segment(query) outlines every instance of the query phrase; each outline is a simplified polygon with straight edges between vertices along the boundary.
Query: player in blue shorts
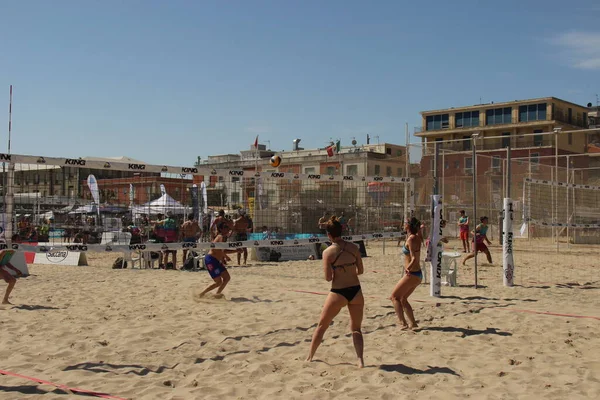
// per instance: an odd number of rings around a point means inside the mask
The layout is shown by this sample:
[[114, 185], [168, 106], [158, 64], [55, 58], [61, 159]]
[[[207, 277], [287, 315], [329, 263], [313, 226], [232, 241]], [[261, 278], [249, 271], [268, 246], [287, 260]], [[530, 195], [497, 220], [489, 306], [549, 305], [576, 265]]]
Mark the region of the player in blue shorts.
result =
[[[200, 293], [199, 297], [203, 297], [207, 293], [216, 288], [218, 288], [216, 293], [217, 297], [222, 296], [222, 292], [230, 280], [230, 276], [224, 265], [225, 258], [227, 253], [236, 253], [242, 250], [240, 249], [235, 250], [211, 248], [205, 258], [205, 266], [214, 282]], [[213, 243], [226, 242], [228, 236], [230, 232], [229, 225], [224, 221], [217, 224], [217, 235], [213, 241]]]

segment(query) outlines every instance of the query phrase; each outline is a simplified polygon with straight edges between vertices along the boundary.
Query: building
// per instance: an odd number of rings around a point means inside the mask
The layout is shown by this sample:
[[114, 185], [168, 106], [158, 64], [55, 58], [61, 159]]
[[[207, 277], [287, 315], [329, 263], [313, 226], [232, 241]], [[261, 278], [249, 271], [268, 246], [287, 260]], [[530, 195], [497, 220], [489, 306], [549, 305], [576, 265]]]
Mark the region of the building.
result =
[[[253, 172], [257, 170], [263, 172], [286, 172], [298, 174], [304, 174], [366, 176], [406, 177], [406, 147], [387, 143], [362, 145], [342, 146], [338, 152], [332, 156], [328, 155], [327, 148], [315, 149], [299, 149], [295, 141], [293, 150], [278, 152], [267, 150], [265, 145], [259, 144], [255, 151], [254, 146], [237, 154], [229, 154], [209, 156], [208, 160], [198, 166], [219, 169], [241, 169]], [[210, 177], [207, 191], [221, 191], [225, 193], [223, 206], [229, 205], [233, 207], [247, 204], [248, 200], [255, 197], [255, 185], [254, 178], [226, 177]], [[302, 182], [303, 188], [280, 187], [272, 192], [270, 198], [275, 202], [279, 201], [280, 192], [309, 190], [313, 182]], [[283, 163], [276, 169], [270, 165], [270, 157], [276, 154], [281, 155]], [[196, 176], [195, 183], [202, 182], [202, 177]], [[334, 185], [334, 182], [322, 182], [321, 185], [327, 184]], [[353, 195], [358, 199], [362, 197], [357, 193]], [[413, 164], [411, 171], [416, 171]], [[295, 183], [285, 183], [291, 186]]]
[[[489, 202], [503, 197], [503, 160], [506, 156], [506, 148], [510, 144], [513, 159], [528, 159], [521, 167], [527, 171], [512, 170], [515, 175], [536, 173], [538, 178], [552, 179], [556, 160], [554, 156], [558, 153], [558, 164], [561, 171], [567, 167], [567, 155], [587, 153], [590, 132], [567, 132], [586, 130], [590, 108], [553, 97], [540, 98], [451, 108], [421, 112], [422, 126], [416, 130], [415, 136], [422, 139], [421, 177], [430, 177], [433, 171], [435, 147], [437, 142], [441, 155], [438, 176], [443, 175], [456, 201], [467, 204], [472, 195], [472, 183], [473, 163], [472, 154], [473, 134], [477, 133], [477, 181], [484, 185], [481, 200]], [[588, 168], [589, 157], [571, 157], [570, 168]], [[558, 179], [567, 181], [566, 174]]]
[[[95, 157], [84, 157], [80, 159], [82, 163], [77, 167], [40, 164], [15, 164], [13, 192], [15, 196], [15, 206], [29, 208], [34, 204], [38, 204], [43, 208], [51, 208], [73, 204], [83, 197], [83, 193], [87, 188], [86, 182], [88, 175], [93, 174], [98, 180], [115, 179], [132, 179], [136, 176], [136, 172], [109, 170], [91, 169], [85, 167], [85, 161], [98, 161], [132, 163], [144, 163], [126, 156], [101, 158]], [[0, 172], [3, 176], [1, 182], [5, 182], [7, 171]], [[161, 175], [144, 173], [145, 176], [157, 175]], [[3, 186], [1, 193], [5, 194]]]

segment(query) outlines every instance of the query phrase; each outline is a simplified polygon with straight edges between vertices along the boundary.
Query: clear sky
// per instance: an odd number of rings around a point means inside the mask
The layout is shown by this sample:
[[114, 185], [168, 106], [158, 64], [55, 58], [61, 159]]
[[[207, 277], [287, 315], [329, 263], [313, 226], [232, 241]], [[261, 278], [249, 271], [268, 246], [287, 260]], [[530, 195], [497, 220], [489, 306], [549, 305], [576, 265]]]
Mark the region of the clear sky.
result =
[[[303, 148], [324, 147], [331, 138], [349, 146], [353, 136], [364, 144], [367, 132], [381, 141], [404, 144], [404, 125], [420, 126], [419, 111], [487, 102], [554, 96], [581, 104], [594, 103], [600, 91], [600, 3], [596, 0], [572, 2], [556, 1], [412, 1], [286, 0], [190, 1], [92, 0], [20, 1], [0, 0], [0, 88], [1, 120], [7, 121], [9, 84], [14, 84], [12, 153], [52, 156], [127, 156], [157, 164], [190, 165], [210, 154], [234, 153], [250, 147], [257, 135], [274, 150], [291, 149], [293, 138], [301, 138]], [[2, 123], [0, 148], [6, 149], [7, 124]]]

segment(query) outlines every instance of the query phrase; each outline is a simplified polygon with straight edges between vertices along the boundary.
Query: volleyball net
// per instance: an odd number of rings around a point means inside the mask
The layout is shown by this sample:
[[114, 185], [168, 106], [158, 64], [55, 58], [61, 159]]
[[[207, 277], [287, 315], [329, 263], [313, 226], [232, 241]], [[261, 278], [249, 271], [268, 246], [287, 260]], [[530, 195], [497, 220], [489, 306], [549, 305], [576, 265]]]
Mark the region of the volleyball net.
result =
[[[526, 285], [569, 282], [583, 283], [600, 281], [600, 272], [594, 260], [600, 259], [600, 191], [600, 160], [592, 154], [574, 155], [555, 155], [554, 149], [534, 148], [520, 148], [513, 151], [509, 162], [506, 150], [498, 150], [499, 143], [488, 143], [480, 138], [478, 150], [473, 155], [472, 148], [462, 143], [440, 143], [436, 162], [435, 146], [417, 146], [423, 155], [420, 164], [420, 177], [415, 180], [415, 213], [425, 221], [426, 227], [432, 225], [431, 210], [431, 197], [435, 185], [443, 203], [443, 218], [448, 221], [443, 233], [450, 241], [444, 245], [444, 254], [464, 254], [457, 223], [462, 209], [470, 218], [470, 231], [479, 223], [482, 216], [488, 217], [488, 237], [493, 243], [489, 247], [493, 262], [490, 266], [482, 252], [478, 256], [478, 276], [480, 284], [502, 285], [502, 243], [504, 208], [503, 199], [508, 196], [512, 201], [512, 223], [511, 250], [514, 254], [514, 284]], [[475, 280], [471, 260], [466, 267], [458, 267], [464, 283], [471, 283]], [[437, 167], [437, 186], [433, 177]]]
[[[298, 174], [285, 168], [215, 169], [198, 166], [151, 165], [128, 159], [64, 158], [10, 154], [0, 154], [2, 163], [2, 192], [4, 208], [1, 220], [4, 240], [16, 249], [46, 253], [49, 248], [64, 248], [80, 251], [115, 251], [196, 249], [250, 247], [279, 247], [309, 245], [328, 241], [319, 223], [335, 215], [343, 225], [343, 236], [352, 241], [400, 237], [405, 216], [413, 209], [413, 180], [398, 176], [375, 176], [341, 175], [335, 169], [317, 173]], [[229, 221], [245, 216], [250, 224], [245, 240], [210, 243], [209, 230], [220, 210]], [[195, 243], [182, 242], [179, 233], [165, 241], [162, 234], [157, 235], [157, 225], [162, 226], [166, 220], [177, 229], [187, 220], [195, 221], [201, 229], [200, 239]]]

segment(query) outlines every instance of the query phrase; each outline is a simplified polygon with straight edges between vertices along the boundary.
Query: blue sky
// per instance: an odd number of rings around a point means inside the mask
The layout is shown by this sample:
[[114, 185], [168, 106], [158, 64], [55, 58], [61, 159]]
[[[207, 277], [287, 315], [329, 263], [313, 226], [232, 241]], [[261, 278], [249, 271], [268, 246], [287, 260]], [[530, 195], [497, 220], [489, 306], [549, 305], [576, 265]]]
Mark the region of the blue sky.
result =
[[[596, 0], [565, 4], [561, 1], [439, 1], [417, 2], [385, 1], [152, 1], [74, 0], [0, 2], [0, 55], [1, 110], [8, 110], [8, 85], [14, 84], [12, 153], [54, 156], [130, 156], [153, 164], [192, 165], [199, 155], [233, 153], [249, 148], [257, 134], [275, 150], [291, 149], [293, 138], [301, 138], [303, 148], [323, 147], [332, 137], [348, 145], [353, 137], [363, 144], [367, 133], [383, 142], [405, 143], [404, 125], [420, 126], [419, 111], [486, 102], [553, 96], [583, 104], [594, 102], [600, 91], [600, 6]], [[6, 149], [7, 128], [0, 129], [0, 148]]]

